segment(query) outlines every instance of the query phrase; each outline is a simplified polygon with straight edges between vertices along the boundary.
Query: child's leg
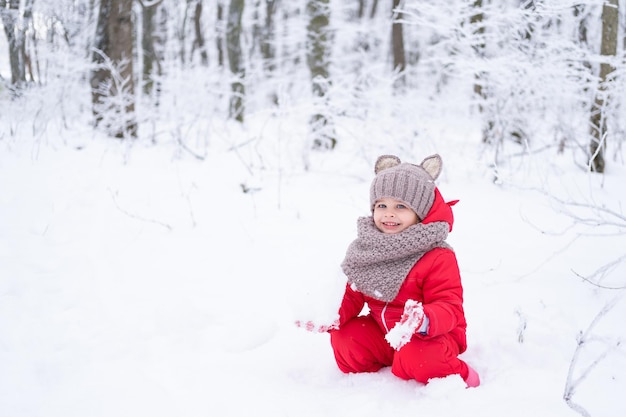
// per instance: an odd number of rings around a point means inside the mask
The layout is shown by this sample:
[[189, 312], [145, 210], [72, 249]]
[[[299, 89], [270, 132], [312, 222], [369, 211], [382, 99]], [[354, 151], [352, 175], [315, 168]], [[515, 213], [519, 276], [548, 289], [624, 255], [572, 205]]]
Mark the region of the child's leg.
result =
[[425, 339], [414, 338], [399, 350], [395, 355], [392, 367], [392, 373], [397, 376], [406, 380], [413, 379], [425, 384], [432, 378], [439, 378], [454, 374], [458, 374], [465, 380], [468, 376], [468, 365], [457, 357], [459, 353], [458, 346], [450, 337], [443, 336], [432, 339], [423, 340]]
[[384, 338], [384, 334], [374, 320], [369, 316], [362, 316], [353, 319], [341, 326], [339, 330], [331, 331], [331, 344], [333, 348], [336, 361], [340, 370], [346, 373], [357, 372], [375, 372], [385, 366], [390, 366], [393, 360], [394, 351]]

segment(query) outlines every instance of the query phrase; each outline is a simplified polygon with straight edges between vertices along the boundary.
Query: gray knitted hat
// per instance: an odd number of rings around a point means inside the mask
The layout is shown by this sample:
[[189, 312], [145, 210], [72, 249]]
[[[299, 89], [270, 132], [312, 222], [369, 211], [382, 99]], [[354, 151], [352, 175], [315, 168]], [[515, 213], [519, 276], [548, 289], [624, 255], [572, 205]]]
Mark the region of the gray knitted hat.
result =
[[384, 198], [391, 198], [399, 200], [405, 203], [423, 220], [430, 210], [434, 201], [435, 181], [442, 171], [442, 158], [436, 154], [426, 158], [418, 165], [407, 163], [402, 163], [398, 157], [391, 155], [383, 155], [378, 158], [375, 165], [376, 176], [373, 181], [370, 188], [370, 201], [372, 209], [377, 200]]

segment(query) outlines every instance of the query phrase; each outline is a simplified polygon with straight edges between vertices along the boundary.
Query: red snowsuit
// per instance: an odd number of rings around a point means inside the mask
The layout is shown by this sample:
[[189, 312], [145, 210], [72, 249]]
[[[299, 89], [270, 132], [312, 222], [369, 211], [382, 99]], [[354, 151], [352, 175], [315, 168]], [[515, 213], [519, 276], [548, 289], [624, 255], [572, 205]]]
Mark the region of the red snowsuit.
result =
[[[432, 378], [458, 374], [465, 380], [468, 375], [468, 366], [457, 356], [466, 350], [466, 323], [463, 307], [463, 291], [456, 256], [452, 250], [444, 248], [434, 248], [418, 260], [405, 279], [395, 299], [388, 303], [372, 298], [352, 289], [348, 283], [339, 311], [339, 329], [331, 332], [331, 342], [337, 364], [342, 372], [375, 372], [383, 367], [391, 366], [393, 374], [405, 380], [414, 379], [424, 384]], [[394, 350], [383, 337], [400, 320], [407, 299], [422, 302], [425, 315], [430, 319], [427, 334], [415, 334], [410, 341], [398, 351]], [[446, 221], [452, 231], [453, 219], [451, 204], [444, 201], [439, 192], [435, 189], [435, 201], [423, 223]], [[366, 302], [369, 308], [368, 315], [359, 316]]]

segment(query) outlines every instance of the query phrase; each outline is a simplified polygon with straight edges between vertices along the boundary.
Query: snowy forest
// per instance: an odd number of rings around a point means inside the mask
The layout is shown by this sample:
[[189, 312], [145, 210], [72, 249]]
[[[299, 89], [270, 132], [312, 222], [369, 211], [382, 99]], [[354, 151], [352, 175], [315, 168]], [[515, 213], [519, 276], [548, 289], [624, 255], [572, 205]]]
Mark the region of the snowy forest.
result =
[[[77, 123], [88, 123], [112, 137], [159, 142], [174, 140], [183, 148], [201, 158], [209, 144], [191, 132], [210, 129], [215, 120], [235, 120], [243, 125], [271, 109], [274, 119], [287, 111], [307, 120], [309, 130], [304, 147], [331, 149], [337, 145], [348, 123], [382, 111], [395, 119], [397, 140], [410, 143], [417, 129], [404, 119], [406, 110], [425, 100], [431, 111], [445, 113], [449, 95], [462, 96], [465, 112], [480, 120], [482, 133], [475, 146], [484, 146], [496, 165], [512, 154], [574, 151], [576, 164], [603, 173], [607, 160], [617, 160], [624, 129], [619, 116], [624, 94], [623, 76], [624, 32], [617, 1], [460, 0], [422, 3], [409, 1], [260, 1], [63, 1], [51, 3], [28, 0], [3, 0], [0, 5], [10, 65], [2, 65], [3, 102], [11, 101], [10, 110], [3, 112], [6, 138], [26, 128], [37, 137], [44, 137], [51, 124], [61, 123], [60, 130]], [[176, 126], [165, 126], [172, 105], [181, 110], [184, 120], [176, 120]], [[392, 103], [392, 108], [378, 109], [380, 103]], [[77, 113], [85, 118], [70, 121]]]
[[[239, 416], [255, 414], [313, 416], [493, 415], [622, 416], [626, 408], [621, 396], [626, 385], [623, 315], [626, 311], [626, 186], [626, 3], [611, 0], [0, 0], [0, 317], [0, 416]], [[454, 377], [420, 386], [393, 379], [389, 372], [366, 376], [338, 374], [325, 335], [304, 334], [293, 322], [332, 316], [340, 287], [335, 271], [353, 235], [356, 217], [367, 214], [366, 198], [376, 156], [391, 153], [413, 163], [438, 152], [445, 163], [439, 186], [448, 200], [459, 198], [453, 242], [463, 273], [470, 345], [465, 357], [481, 374], [482, 386], [467, 390]]]

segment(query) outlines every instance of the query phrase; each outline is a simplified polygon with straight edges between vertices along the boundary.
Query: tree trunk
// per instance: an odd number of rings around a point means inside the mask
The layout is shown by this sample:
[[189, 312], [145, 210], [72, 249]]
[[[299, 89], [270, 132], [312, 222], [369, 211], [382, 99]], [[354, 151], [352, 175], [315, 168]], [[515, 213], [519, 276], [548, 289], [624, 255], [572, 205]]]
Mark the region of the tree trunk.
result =
[[[584, 4], [575, 5], [573, 10], [574, 16], [578, 22], [576, 29], [577, 35], [576, 41], [587, 49], [589, 48], [588, 33], [587, 34], [588, 17], [589, 17]], [[592, 68], [591, 64], [587, 59], [582, 63], [590, 72]], [[583, 90], [586, 94], [589, 91], [588, 84], [584, 83]]]
[[[162, 44], [164, 35], [160, 33], [160, 28], [156, 20], [159, 6], [163, 3], [163, 0], [146, 5], [143, 1], [139, 1], [142, 7], [142, 30], [141, 39], [143, 58], [142, 78], [143, 82], [143, 93], [149, 96], [154, 92], [154, 75], [162, 76], [162, 67], [161, 63], [162, 59], [157, 52], [157, 43]], [[157, 92], [161, 89], [157, 86]]]
[[199, 51], [201, 63], [202, 66], [208, 67], [209, 63], [208, 54], [206, 49], [205, 42], [201, 21], [203, 6], [202, 0], [195, 0], [195, 6], [193, 18], [194, 24], [194, 30], [195, 36], [193, 44], [192, 53], [192, 59], [193, 57], [193, 53], [196, 49]]
[[326, 148], [331, 149], [335, 147], [336, 143], [334, 128], [326, 111], [326, 96], [330, 85], [329, 62], [331, 36], [329, 30], [330, 15], [329, 0], [307, 0], [306, 10], [309, 20], [307, 27], [307, 63], [310, 70], [313, 94], [316, 98], [318, 110], [310, 119], [310, 126], [313, 138], [313, 147], [317, 149]]
[[261, 9], [261, 0], [255, 0], [253, 7], [252, 18], [251, 43], [249, 54], [248, 54], [251, 59], [252, 60], [256, 50], [260, 47], [262, 40], [263, 25], [262, 20], [260, 9]]
[[244, 106], [245, 88], [243, 82], [245, 75], [245, 70], [243, 64], [243, 57], [241, 43], [240, 39], [242, 30], [242, 25], [241, 25], [244, 6], [244, 0], [231, 0], [229, 10], [226, 32], [226, 43], [230, 69], [235, 79], [231, 84], [231, 94], [229, 110], [229, 117], [234, 119], [240, 122], [244, 122]]
[[[357, 14], [356, 18], [360, 20], [365, 18], [366, 12], [366, 8], [368, 1], [366, 0], [359, 0], [358, 3]], [[378, 3], [377, 0], [373, 0], [368, 16], [371, 20], [375, 17]]]
[[216, 45], [218, 60], [218, 64], [220, 68], [224, 67], [225, 62], [224, 61], [224, 6], [221, 0], [217, 0], [218, 2], [216, 10]]
[[275, 20], [274, 18], [276, 10], [277, 0], [265, 0], [265, 23], [261, 35], [260, 49], [265, 64], [264, 66], [270, 73], [274, 71], [276, 67], [275, 57], [276, 53], [274, 42], [275, 40]]
[[[604, 155], [606, 146], [607, 128], [607, 114], [605, 110], [609, 99], [610, 90], [609, 86], [611, 82], [610, 75], [616, 69], [608, 62], [608, 59], [600, 64], [599, 84], [592, 107], [590, 123], [591, 137], [589, 148], [590, 154], [589, 167], [594, 172], [603, 173], [605, 168], [605, 159]], [[615, 57], [617, 50], [617, 43], [619, 28], [618, 0], [606, 0], [603, 6], [602, 17], [602, 26], [601, 55], [607, 57]]]
[[0, 13], [9, 49], [9, 62], [11, 70], [11, 81], [14, 91], [18, 90], [26, 83], [25, 70], [25, 26], [20, 24], [20, 19], [19, 0], [0, 0]]
[[373, 0], [370, 12], [370, 19], [373, 19], [376, 15], [377, 10], [378, 0]]
[[[470, 17], [470, 24], [476, 29], [472, 31], [479, 39], [478, 43], [473, 43], [473, 48], [477, 57], [481, 58], [484, 57], [484, 51], [485, 47], [484, 38], [485, 29], [483, 24], [484, 16], [482, 9], [482, 0], [475, 0], [473, 7], [477, 12]], [[480, 83], [480, 74], [476, 74], [477, 81], [474, 85], [474, 92], [480, 99], [484, 99], [482, 83]], [[481, 112], [483, 110], [481, 105], [478, 106]]]
[[357, 17], [360, 21], [364, 16], [365, 12], [366, 0], [358, 0], [358, 4]]
[[[474, 75], [475, 81], [473, 89], [475, 97], [478, 103], [477, 108], [482, 117], [487, 119], [484, 124], [482, 131], [482, 142], [489, 143], [493, 141], [492, 134], [494, 127], [494, 122], [486, 115], [485, 104], [487, 98], [484, 87], [486, 74], [479, 72]], [[475, 29], [471, 32], [478, 39], [472, 43], [476, 57], [480, 59], [485, 56], [485, 32], [483, 6], [483, 0], [475, 0], [472, 6], [475, 12], [470, 18], [470, 24]]]
[[398, 73], [398, 78], [395, 83], [395, 88], [402, 88], [405, 84], [405, 77], [404, 73], [406, 68], [406, 60], [403, 33], [403, 26], [400, 20], [403, 14], [398, 9], [402, 0], [393, 0], [392, 19], [392, 44], [393, 66], [393, 70]]
[[[31, 82], [35, 82], [35, 77], [33, 73], [33, 66], [38, 66], [36, 53], [37, 43], [37, 37], [33, 25], [33, 6], [34, 0], [24, 0], [24, 10], [23, 14], [24, 18], [22, 25], [25, 33], [30, 27], [31, 37], [31, 53], [28, 53], [26, 49], [26, 42], [22, 42], [23, 53], [25, 65], [25, 74], [27, 71]], [[40, 80], [40, 76], [36, 77]]]
[[134, 106], [135, 100], [132, 53], [133, 49], [132, 39], [133, 25], [131, 16], [132, 0], [101, 0], [95, 39], [95, 49], [92, 60], [96, 65], [96, 70], [91, 73], [91, 80], [92, 102], [95, 121], [95, 125], [103, 127], [109, 135], [120, 138], [137, 137], [137, 125]]
[[[261, 57], [262, 68], [267, 81], [274, 84], [271, 80], [276, 69], [275, 24], [275, 16], [278, 0], [264, 0], [263, 4], [261, 0], [257, 0], [254, 5], [254, 19], [252, 34], [252, 46], [250, 50], [250, 57], [253, 57], [258, 46]], [[274, 104], [278, 104], [278, 94], [272, 90], [269, 94], [271, 100]]]

